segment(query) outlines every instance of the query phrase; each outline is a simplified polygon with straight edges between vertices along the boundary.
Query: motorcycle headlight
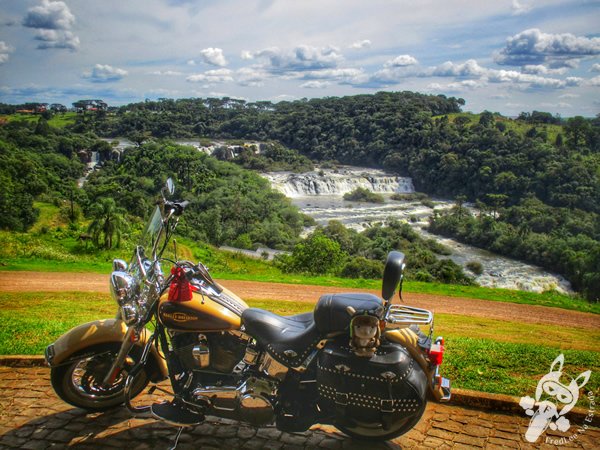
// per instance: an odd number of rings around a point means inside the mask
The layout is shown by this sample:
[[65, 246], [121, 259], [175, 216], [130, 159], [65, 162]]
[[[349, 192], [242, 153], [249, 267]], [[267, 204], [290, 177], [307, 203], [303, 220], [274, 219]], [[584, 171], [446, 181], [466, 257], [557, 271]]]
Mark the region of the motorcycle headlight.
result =
[[127, 270], [128, 266], [127, 262], [121, 259], [114, 259], [112, 264], [113, 268], [113, 271], [123, 271], [123, 272]]
[[114, 271], [110, 277], [110, 291], [113, 298], [120, 306], [132, 302], [135, 298], [137, 287], [136, 280], [128, 273], [120, 271]]

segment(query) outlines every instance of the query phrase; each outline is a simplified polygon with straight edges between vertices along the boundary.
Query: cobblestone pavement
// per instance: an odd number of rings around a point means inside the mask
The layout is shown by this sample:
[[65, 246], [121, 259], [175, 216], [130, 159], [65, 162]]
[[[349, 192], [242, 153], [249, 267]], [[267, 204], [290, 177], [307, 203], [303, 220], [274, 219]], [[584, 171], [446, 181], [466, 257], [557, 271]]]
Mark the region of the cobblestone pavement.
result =
[[[379, 443], [353, 440], [336, 431], [333, 427], [317, 426], [305, 433], [282, 433], [272, 427], [255, 428], [233, 421], [211, 418], [199, 426], [183, 431], [177, 449], [298, 449], [302, 448], [359, 449], [437, 448], [441, 450], [451, 448], [538, 448], [547, 449], [567, 447], [600, 449], [600, 429], [589, 428], [568, 445], [550, 445], [547, 441], [571, 436], [577, 429], [573, 426], [570, 433], [547, 431], [536, 444], [528, 444], [523, 438], [528, 422], [525, 416], [508, 415], [448, 405], [429, 404], [421, 422], [407, 434], [391, 442]], [[14, 448], [31, 449], [60, 448], [69, 447], [81, 449], [89, 448], [168, 449], [172, 447], [177, 429], [153, 419], [132, 418], [125, 408], [117, 408], [108, 412], [87, 414], [82, 410], [71, 407], [57, 398], [51, 387], [48, 368], [16, 368], [0, 366], [0, 449]], [[148, 396], [139, 400], [146, 402], [153, 400]]]

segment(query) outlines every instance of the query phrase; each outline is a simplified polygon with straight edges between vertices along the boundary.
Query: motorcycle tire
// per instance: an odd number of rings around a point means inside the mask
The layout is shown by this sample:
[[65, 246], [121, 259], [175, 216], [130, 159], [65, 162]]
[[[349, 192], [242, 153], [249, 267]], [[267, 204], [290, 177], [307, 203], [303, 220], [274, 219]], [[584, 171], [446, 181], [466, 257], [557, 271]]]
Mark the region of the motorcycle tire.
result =
[[392, 425], [391, 429], [386, 430], [379, 426], [368, 426], [371, 424], [357, 424], [351, 427], [337, 424], [336, 427], [345, 434], [354, 439], [360, 440], [379, 441], [385, 441], [394, 439], [410, 431], [420, 420], [426, 408], [426, 402], [424, 402], [421, 409], [412, 416], [395, 424]]
[[[124, 387], [128, 371], [141, 356], [141, 350], [135, 347], [131, 350], [123, 369], [111, 386], [107, 387], [100, 385], [120, 349], [121, 342], [96, 345], [85, 349], [72, 356], [83, 355], [91, 355], [64, 365], [60, 365], [51, 369], [51, 383], [58, 396], [64, 401], [74, 406], [90, 411], [101, 411], [109, 409], [124, 403]], [[131, 398], [137, 396], [147, 385], [149, 381], [143, 369], [135, 378], [130, 393]]]

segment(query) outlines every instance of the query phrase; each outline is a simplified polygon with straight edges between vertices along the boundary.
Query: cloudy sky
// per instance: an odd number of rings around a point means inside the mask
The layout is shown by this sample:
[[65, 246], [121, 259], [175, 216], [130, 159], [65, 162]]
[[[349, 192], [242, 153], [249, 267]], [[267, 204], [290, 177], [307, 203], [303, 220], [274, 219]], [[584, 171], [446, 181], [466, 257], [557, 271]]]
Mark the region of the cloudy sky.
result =
[[0, 102], [13, 103], [35, 101], [71, 103], [80, 98], [101, 98], [113, 106], [143, 99], [226, 96], [250, 100], [282, 100], [406, 90], [461, 97], [466, 100], [465, 110], [479, 112], [485, 109], [511, 115], [536, 109], [568, 116], [578, 115], [593, 116], [600, 112], [600, 0], [137, 0], [0, 0]]

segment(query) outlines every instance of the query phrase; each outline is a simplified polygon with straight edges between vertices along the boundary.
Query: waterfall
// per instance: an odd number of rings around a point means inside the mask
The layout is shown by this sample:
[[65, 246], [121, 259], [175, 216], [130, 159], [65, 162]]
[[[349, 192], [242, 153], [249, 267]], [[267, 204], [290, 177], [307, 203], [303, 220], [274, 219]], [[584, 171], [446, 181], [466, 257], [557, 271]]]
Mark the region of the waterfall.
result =
[[[427, 220], [434, 210], [438, 211], [450, 209], [454, 205], [453, 201], [436, 199], [432, 200], [434, 208], [415, 199], [399, 200], [386, 199], [385, 204], [350, 202], [343, 200], [342, 195], [358, 187], [362, 187], [378, 193], [413, 193], [414, 189], [411, 178], [396, 177], [379, 170], [350, 167], [343, 167], [336, 170], [325, 169], [301, 174], [285, 172], [263, 174], [271, 183], [272, 187], [292, 198], [292, 202], [304, 213], [314, 218], [318, 225], [325, 226], [331, 220], [339, 221], [349, 228], [361, 231], [375, 223], [396, 219], [410, 224], [414, 230], [426, 238], [435, 240], [449, 248], [452, 252], [449, 258], [464, 268], [469, 261], [479, 261], [483, 267], [483, 273], [475, 277], [475, 281], [483, 286], [538, 292], [553, 289], [565, 293], [571, 293], [572, 289], [569, 282], [561, 276], [547, 272], [541, 268], [507, 258], [439, 236], [429, 233], [423, 229], [427, 224]], [[307, 228], [306, 233], [313, 230]]]
[[326, 169], [298, 174], [287, 172], [267, 173], [262, 175], [269, 180], [274, 188], [291, 198], [324, 195], [336, 195], [341, 196], [360, 187], [376, 193], [411, 193], [415, 191], [411, 178], [394, 176], [379, 170], [362, 168], [341, 168], [336, 170]]

